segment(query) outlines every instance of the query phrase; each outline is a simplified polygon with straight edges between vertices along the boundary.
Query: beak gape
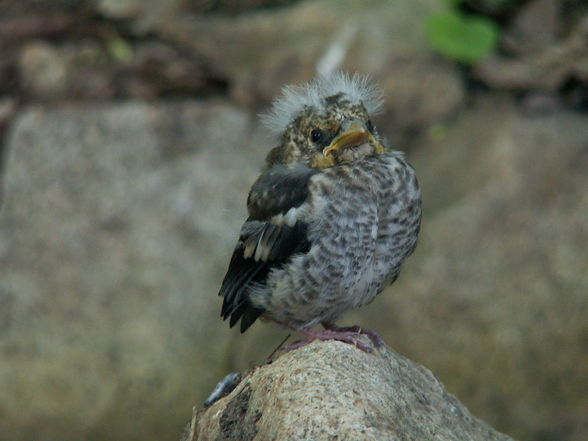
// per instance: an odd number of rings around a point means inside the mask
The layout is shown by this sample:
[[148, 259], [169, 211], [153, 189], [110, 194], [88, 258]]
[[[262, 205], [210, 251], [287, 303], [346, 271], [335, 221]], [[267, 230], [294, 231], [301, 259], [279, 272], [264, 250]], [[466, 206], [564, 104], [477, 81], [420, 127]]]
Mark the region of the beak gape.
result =
[[340, 132], [333, 140], [330, 145], [323, 150], [323, 156], [327, 157], [335, 152], [351, 147], [358, 146], [371, 141], [375, 148], [376, 153], [383, 153], [384, 149], [380, 142], [375, 139], [364, 123], [358, 120], [351, 120], [343, 123]]

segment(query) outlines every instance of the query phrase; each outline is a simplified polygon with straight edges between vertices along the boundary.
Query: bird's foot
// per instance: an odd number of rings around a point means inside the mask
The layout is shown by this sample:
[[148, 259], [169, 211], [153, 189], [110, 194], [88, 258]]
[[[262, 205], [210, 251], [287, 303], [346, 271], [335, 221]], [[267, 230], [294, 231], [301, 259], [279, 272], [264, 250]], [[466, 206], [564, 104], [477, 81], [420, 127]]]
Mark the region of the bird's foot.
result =
[[372, 352], [373, 348], [361, 342], [357, 337], [362, 333], [352, 330], [344, 330], [344, 328], [340, 328], [338, 329], [327, 329], [319, 331], [312, 329], [297, 329], [297, 331], [304, 335], [305, 339], [284, 347], [284, 350], [289, 351], [302, 347], [314, 341], [319, 341], [334, 340], [353, 345], [365, 352]]
[[361, 327], [357, 325], [345, 327], [339, 327], [333, 324], [329, 323], [322, 323], [323, 327], [327, 330], [338, 332], [350, 332], [355, 333], [361, 335], [365, 335], [371, 340], [375, 347], [379, 348], [385, 345], [384, 340], [376, 333], [370, 330]]

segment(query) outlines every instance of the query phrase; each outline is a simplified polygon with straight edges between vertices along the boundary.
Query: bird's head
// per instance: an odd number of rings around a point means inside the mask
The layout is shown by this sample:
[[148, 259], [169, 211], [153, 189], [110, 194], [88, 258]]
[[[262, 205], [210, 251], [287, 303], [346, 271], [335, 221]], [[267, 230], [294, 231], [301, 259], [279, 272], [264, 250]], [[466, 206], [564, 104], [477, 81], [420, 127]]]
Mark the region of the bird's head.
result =
[[303, 162], [314, 168], [325, 168], [358, 160], [364, 157], [383, 153], [387, 150], [382, 139], [375, 129], [370, 118], [379, 111], [382, 105], [382, 95], [379, 90], [370, 84], [368, 78], [357, 75], [351, 76], [344, 73], [338, 73], [326, 78], [320, 78], [302, 86], [289, 86], [284, 88], [282, 96], [274, 101], [271, 113], [262, 117], [265, 125], [280, 137], [281, 144], [272, 150], [268, 156], [267, 161], [270, 165], [275, 163], [288, 164], [296, 162]]

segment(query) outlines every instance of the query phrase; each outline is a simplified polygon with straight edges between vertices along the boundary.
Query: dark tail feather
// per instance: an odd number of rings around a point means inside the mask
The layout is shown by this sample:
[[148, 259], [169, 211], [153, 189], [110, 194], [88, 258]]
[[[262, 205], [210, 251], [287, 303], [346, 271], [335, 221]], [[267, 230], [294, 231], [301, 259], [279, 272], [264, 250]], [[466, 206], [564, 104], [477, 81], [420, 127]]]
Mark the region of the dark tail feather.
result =
[[241, 320], [240, 331], [242, 333], [244, 333], [257, 319], [264, 311], [263, 309], [254, 307], [252, 305], [244, 312]]
[[256, 320], [264, 311], [264, 309], [255, 307], [251, 303], [248, 298], [244, 298], [236, 308], [234, 308], [231, 314], [229, 324], [231, 328], [241, 319], [240, 329], [241, 333], [245, 332]]
[[248, 287], [250, 282], [255, 279], [256, 276], [265, 269], [264, 266], [258, 265], [256, 266], [252, 266], [249, 270], [245, 271], [232, 287], [230, 287], [224, 297], [223, 303], [221, 311], [221, 316], [225, 319], [230, 315], [241, 305], [243, 301], [247, 299], [245, 292]]

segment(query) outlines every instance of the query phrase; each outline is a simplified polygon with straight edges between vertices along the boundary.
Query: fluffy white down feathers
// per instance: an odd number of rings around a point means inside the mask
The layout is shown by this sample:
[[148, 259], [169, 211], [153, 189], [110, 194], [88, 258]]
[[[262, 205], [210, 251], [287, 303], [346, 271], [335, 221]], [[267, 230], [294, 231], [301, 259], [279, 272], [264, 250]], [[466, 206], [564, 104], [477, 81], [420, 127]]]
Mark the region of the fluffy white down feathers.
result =
[[287, 86], [282, 89], [282, 96], [274, 100], [271, 111], [267, 114], [261, 115], [262, 122], [275, 136], [284, 132], [288, 125], [297, 118], [298, 114], [308, 107], [313, 107], [320, 112], [326, 105], [323, 98], [342, 93], [354, 104], [362, 103], [369, 114], [373, 116], [381, 111], [383, 104], [383, 93], [378, 87], [372, 84], [369, 77], [356, 74], [352, 76], [343, 72], [337, 72], [327, 77], [320, 77], [308, 83], [292, 86]]

